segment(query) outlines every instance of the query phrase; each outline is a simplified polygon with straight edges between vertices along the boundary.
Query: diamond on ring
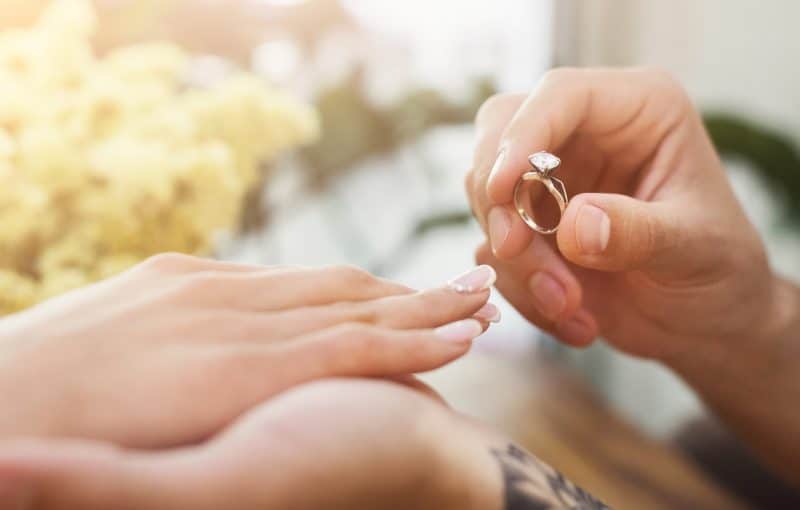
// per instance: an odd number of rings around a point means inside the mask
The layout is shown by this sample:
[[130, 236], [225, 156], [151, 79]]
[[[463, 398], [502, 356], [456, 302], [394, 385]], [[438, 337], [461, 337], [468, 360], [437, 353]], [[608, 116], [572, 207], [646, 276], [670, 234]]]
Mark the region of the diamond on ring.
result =
[[[542, 234], [554, 234], [558, 229], [558, 225], [552, 228], [546, 228], [538, 224], [528, 213], [525, 206], [525, 197], [521, 196], [527, 192], [523, 185], [528, 181], [537, 181], [544, 185], [548, 192], [555, 198], [562, 216], [568, 204], [568, 197], [563, 182], [550, 175], [561, 165], [561, 159], [545, 151], [541, 151], [531, 155], [527, 158], [533, 167], [532, 171], [527, 172], [521, 176], [514, 189], [514, 203], [520, 217], [533, 230]], [[527, 202], [530, 202], [530, 196], [527, 196]]]
[[561, 165], [561, 159], [545, 151], [541, 151], [529, 156], [528, 159], [532, 166], [544, 174], [548, 175]]

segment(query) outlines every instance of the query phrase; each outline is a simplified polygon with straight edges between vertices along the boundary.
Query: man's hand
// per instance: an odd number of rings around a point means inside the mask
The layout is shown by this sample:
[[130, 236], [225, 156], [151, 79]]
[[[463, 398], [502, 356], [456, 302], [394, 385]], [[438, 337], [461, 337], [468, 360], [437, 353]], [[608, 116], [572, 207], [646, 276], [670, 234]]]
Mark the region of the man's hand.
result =
[[[502, 95], [488, 101], [477, 116], [479, 139], [473, 169], [466, 183], [475, 214], [486, 231], [491, 245], [479, 248], [477, 259], [498, 269], [498, 289], [530, 320], [573, 346], [587, 346], [598, 334], [623, 352], [662, 361], [681, 373], [745, 438], [782, 469], [800, 470], [800, 444], [792, 431], [800, 427], [798, 370], [800, 362], [797, 334], [788, 335], [800, 315], [798, 292], [771, 273], [761, 239], [741, 210], [699, 116], [681, 87], [663, 72], [647, 70], [562, 70], [551, 71], [530, 96]], [[525, 157], [542, 149], [558, 155], [563, 161], [558, 173], [572, 197], [555, 238], [536, 235], [518, 217], [511, 203], [516, 181], [529, 167]], [[542, 192], [535, 205], [551, 198]]]
[[[768, 266], [762, 243], [736, 200], [700, 119], [681, 87], [661, 71], [556, 70], [547, 75], [531, 96], [498, 96], [485, 104], [478, 116], [479, 139], [473, 171], [466, 182], [476, 215], [486, 228], [494, 253], [487, 246], [478, 251], [478, 260], [496, 265], [500, 273], [498, 287], [530, 320], [573, 344], [586, 345], [599, 333], [620, 349], [635, 355], [664, 360], [694, 354], [719, 341], [729, 346], [759, 337], [772, 310], [775, 280]], [[527, 154], [546, 149], [564, 160], [558, 172], [572, 198], [555, 237], [536, 235], [519, 219], [512, 205], [512, 192], [517, 179], [528, 169]], [[545, 192], [538, 199], [552, 200]]]
[[306, 268], [243, 266], [179, 255], [160, 255], [111, 280], [73, 292], [0, 322], [0, 438], [21, 435], [84, 438], [112, 441], [126, 446], [157, 447], [185, 444], [205, 439], [265, 398], [298, 384], [323, 377], [344, 376], [394, 376], [432, 369], [463, 355], [498, 310], [487, 302], [495, 271], [485, 266], [444, 287], [419, 293], [351, 267]]
[[0, 501], [12, 502], [18, 510], [107, 510], [141, 510], [216, 509], [347, 510], [519, 510], [524, 508], [581, 509], [603, 510], [607, 508], [543, 463], [501, 437], [475, 425], [425, 394], [427, 389], [409, 380], [420, 392], [391, 382], [360, 380], [328, 380], [297, 387], [252, 410], [220, 436], [204, 445], [161, 453], [127, 451], [98, 443], [46, 441], [0, 443]]

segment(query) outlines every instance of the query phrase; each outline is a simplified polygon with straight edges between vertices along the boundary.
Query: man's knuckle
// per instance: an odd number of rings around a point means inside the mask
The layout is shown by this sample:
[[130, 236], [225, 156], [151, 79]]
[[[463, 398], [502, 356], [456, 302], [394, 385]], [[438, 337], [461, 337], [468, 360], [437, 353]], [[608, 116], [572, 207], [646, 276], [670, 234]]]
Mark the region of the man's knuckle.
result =
[[637, 245], [640, 246], [640, 258], [646, 259], [639, 262], [642, 262], [657, 254], [660, 247], [664, 245], [664, 234], [657, 219], [651, 215], [644, 215], [642, 223], [639, 232]]
[[646, 67], [637, 69], [643, 78], [648, 89], [667, 99], [672, 105], [681, 105], [690, 103], [690, 99], [683, 84], [669, 71], [663, 68], [657, 67]]

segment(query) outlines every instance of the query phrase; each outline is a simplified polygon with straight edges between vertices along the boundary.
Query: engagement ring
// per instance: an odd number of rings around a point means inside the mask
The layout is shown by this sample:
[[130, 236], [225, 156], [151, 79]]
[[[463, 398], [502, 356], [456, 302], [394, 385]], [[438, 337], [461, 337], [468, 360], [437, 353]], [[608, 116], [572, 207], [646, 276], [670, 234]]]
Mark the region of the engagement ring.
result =
[[534, 168], [521, 176], [515, 187], [514, 194], [514, 201], [518, 214], [529, 227], [537, 232], [544, 234], [554, 234], [558, 229], [558, 222], [553, 228], [545, 228], [535, 222], [525, 207], [526, 202], [530, 204], [531, 200], [529, 191], [525, 185], [529, 182], [536, 181], [541, 183], [557, 201], [560, 210], [559, 223], [568, 203], [568, 197], [563, 182], [551, 175], [561, 165], [561, 159], [547, 152], [542, 151], [529, 156], [528, 160]]

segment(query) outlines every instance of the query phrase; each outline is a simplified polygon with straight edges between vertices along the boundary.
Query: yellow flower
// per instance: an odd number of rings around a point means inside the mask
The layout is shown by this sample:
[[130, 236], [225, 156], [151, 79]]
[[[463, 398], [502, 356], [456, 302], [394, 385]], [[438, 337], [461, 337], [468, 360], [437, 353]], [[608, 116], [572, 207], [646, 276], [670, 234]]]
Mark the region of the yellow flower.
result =
[[119, 49], [101, 59], [94, 55], [89, 41], [98, 22], [89, 0], [55, 0], [35, 27], [0, 34], [0, 313], [13, 312], [70, 289], [123, 271], [146, 257], [162, 251], [209, 252], [218, 234], [236, 227], [246, 192], [257, 183], [260, 164], [317, 136], [317, 114], [309, 107], [244, 72], [209, 89], [186, 90], [184, 81], [191, 59], [180, 48], [168, 43], [150, 43]]
[[12, 271], [0, 269], [0, 308], [8, 312], [20, 310], [28, 306], [38, 298], [37, 284], [32, 279], [21, 275]]

